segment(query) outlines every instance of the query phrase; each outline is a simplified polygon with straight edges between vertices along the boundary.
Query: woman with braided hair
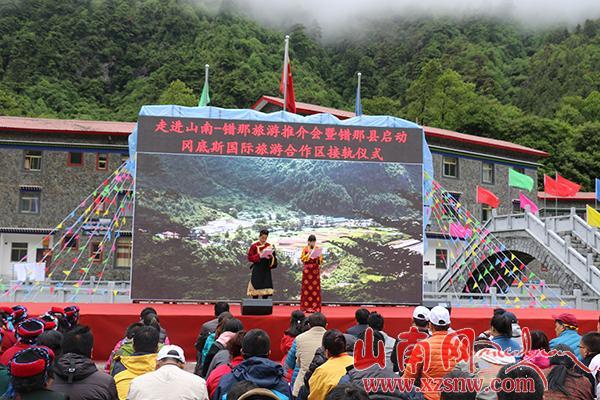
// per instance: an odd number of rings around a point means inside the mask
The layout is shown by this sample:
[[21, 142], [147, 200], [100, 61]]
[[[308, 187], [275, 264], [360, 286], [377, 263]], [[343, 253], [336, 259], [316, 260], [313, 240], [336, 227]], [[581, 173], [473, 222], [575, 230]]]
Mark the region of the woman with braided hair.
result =
[[7, 391], [1, 399], [27, 400], [65, 400], [69, 398], [63, 394], [55, 392], [49, 389], [51, 387], [53, 379], [52, 364], [54, 360], [54, 355], [51, 349], [40, 346], [34, 346], [17, 353], [11, 360], [8, 365], [8, 369], [11, 381], [11, 385]]

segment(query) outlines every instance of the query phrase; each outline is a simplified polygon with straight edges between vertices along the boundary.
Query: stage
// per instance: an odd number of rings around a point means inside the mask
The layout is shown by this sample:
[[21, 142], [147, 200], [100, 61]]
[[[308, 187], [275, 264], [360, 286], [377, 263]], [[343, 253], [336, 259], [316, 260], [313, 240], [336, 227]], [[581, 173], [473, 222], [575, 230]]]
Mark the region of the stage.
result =
[[[81, 308], [81, 323], [92, 327], [95, 339], [93, 358], [98, 361], [106, 360], [116, 342], [122, 338], [128, 325], [139, 319], [139, 312], [149, 304], [79, 304]], [[157, 310], [162, 326], [166, 329], [171, 342], [184, 348], [188, 360], [192, 361], [195, 357], [194, 344], [202, 324], [213, 318], [213, 305], [171, 304], [150, 304]], [[521, 327], [527, 326], [532, 330], [543, 330], [550, 339], [555, 337], [552, 315], [567, 312], [573, 313], [580, 322], [580, 334], [596, 330], [598, 319], [598, 311], [557, 309], [511, 309], [517, 316]], [[246, 329], [259, 328], [266, 330], [271, 338], [271, 358], [279, 361], [282, 357], [279, 344], [284, 331], [288, 327], [290, 313], [298, 307], [291, 306], [275, 306], [273, 316], [241, 316], [240, 305], [231, 305], [231, 311], [234, 316], [241, 319]], [[489, 308], [454, 308], [451, 313], [452, 327], [456, 329], [469, 327], [475, 329], [476, 334], [488, 329], [493, 310]], [[413, 307], [368, 307], [369, 310], [377, 311], [385, 317], [385, 332], [394, 336], [409, 327], [412, 316]], [[355, 323], [354, 312], [359, 307], [345, 306], [325, 306], [322, 311], [327, 316], [329, 329], [336, 328], [344, 331]], [[30, 316], [39, 315], [47, 311], [55, 304], [43, 303], [24, 303]]]

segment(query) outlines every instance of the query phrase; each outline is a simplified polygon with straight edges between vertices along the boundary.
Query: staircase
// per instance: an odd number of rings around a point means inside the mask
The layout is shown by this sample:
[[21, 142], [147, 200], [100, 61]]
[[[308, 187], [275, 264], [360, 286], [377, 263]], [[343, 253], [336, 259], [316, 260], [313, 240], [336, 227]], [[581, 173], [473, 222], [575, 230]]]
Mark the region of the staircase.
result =
[[[488, 229], [504, 246], [500, 247], [501, 251], [517, 251], [529, 254], [549, 267], [556, 278], [556, 284], [560, 283], [565, 288], [569, 287], [581, 289], [585, 294], [600, 297], [600, 233], [589, 225], [572, 211], [571, 215], [541, 219], [537, 216], [529, 212], [499, 216], [495, 215], [485, 224], [484, 229]], [[466, 250], [440, 278], [437, 285], [439, 292], [462, 291], [462, 288], [453, 288], [451, 282], [456, 284], [458, 275], [467, 276], [474, 260], [477, 265], [481, 262], [473, 252]], [[476, 243], [472, 241], [464, 249], [470, 248]]]

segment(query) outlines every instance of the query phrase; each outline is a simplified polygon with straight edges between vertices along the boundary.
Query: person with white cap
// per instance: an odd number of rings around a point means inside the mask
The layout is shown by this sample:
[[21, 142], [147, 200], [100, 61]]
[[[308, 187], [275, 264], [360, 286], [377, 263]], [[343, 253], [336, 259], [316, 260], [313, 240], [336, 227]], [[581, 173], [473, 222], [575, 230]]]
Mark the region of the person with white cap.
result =
[[[415, 328], [420, 332], [425, 333], [428, 337], [432, 336], [428, 328], [430, 311], [427, 307], [423, 306], [416, 306], [413, 312], [413, 318], [411, 326]], [[393, 368], [393, 372], [399, 372], [400, 367], [398, 364], [397, 349], [401, 339], [396, 339], [391, 355], [391, 361]]]
[[127, 400], [160, 400], [164, 399], [181, 400], [208, 400], [208, 394], [205, 381], [200, 377], [184, 370], [185, 364], [185, 356], [182, 348], [175, 345], [165, 345], [159, 351], [156, 358], [156, 371], [147, 373], [136, 378], [132, 381]]
[[[432, 333], [431, 337], [417, 343], [411, 353], [402, 377], [406, 379], [414, 379], [443, 378], [454, 368], [458, 361], [455, 357], [448, 357], [447, 354], [468, 354], [468, 350], [464, 348], [464, 344], [457, 338], [452, 340], [447, 339], [449, 327], [451, 323], [449, 311], [445, 308], [441, 306], [434, 306], [429, 315], [429, 328]], [[426, 400], [440, 400], [440, 391], [430, 391], [423, 387], [423, 394]], [[424, 365], [428, 366], [424, 369]]]

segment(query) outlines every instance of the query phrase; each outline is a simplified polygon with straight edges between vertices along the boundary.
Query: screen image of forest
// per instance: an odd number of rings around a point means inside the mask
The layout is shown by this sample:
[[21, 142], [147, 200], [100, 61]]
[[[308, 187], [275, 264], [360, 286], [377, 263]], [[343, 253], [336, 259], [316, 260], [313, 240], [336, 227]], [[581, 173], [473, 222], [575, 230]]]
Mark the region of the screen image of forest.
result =
[[214, 156], [189, 156], [139, 153], [136, 186], [132, 281], [132, 299], [164, 300], [239, 300], [245, 296], [250, 273], [247, 251], [262, 228], [270, 231], [269, 242], [275, 246], [279, 267], [272, 271], [276, 301], [295, 301], [299, 300], [302, 272], [300, 253], [310, 233], [315, 235], [324, 252], [321, 280], [323, 303], [393, 304], [422, 302], [422, 165], [416, 164]]

